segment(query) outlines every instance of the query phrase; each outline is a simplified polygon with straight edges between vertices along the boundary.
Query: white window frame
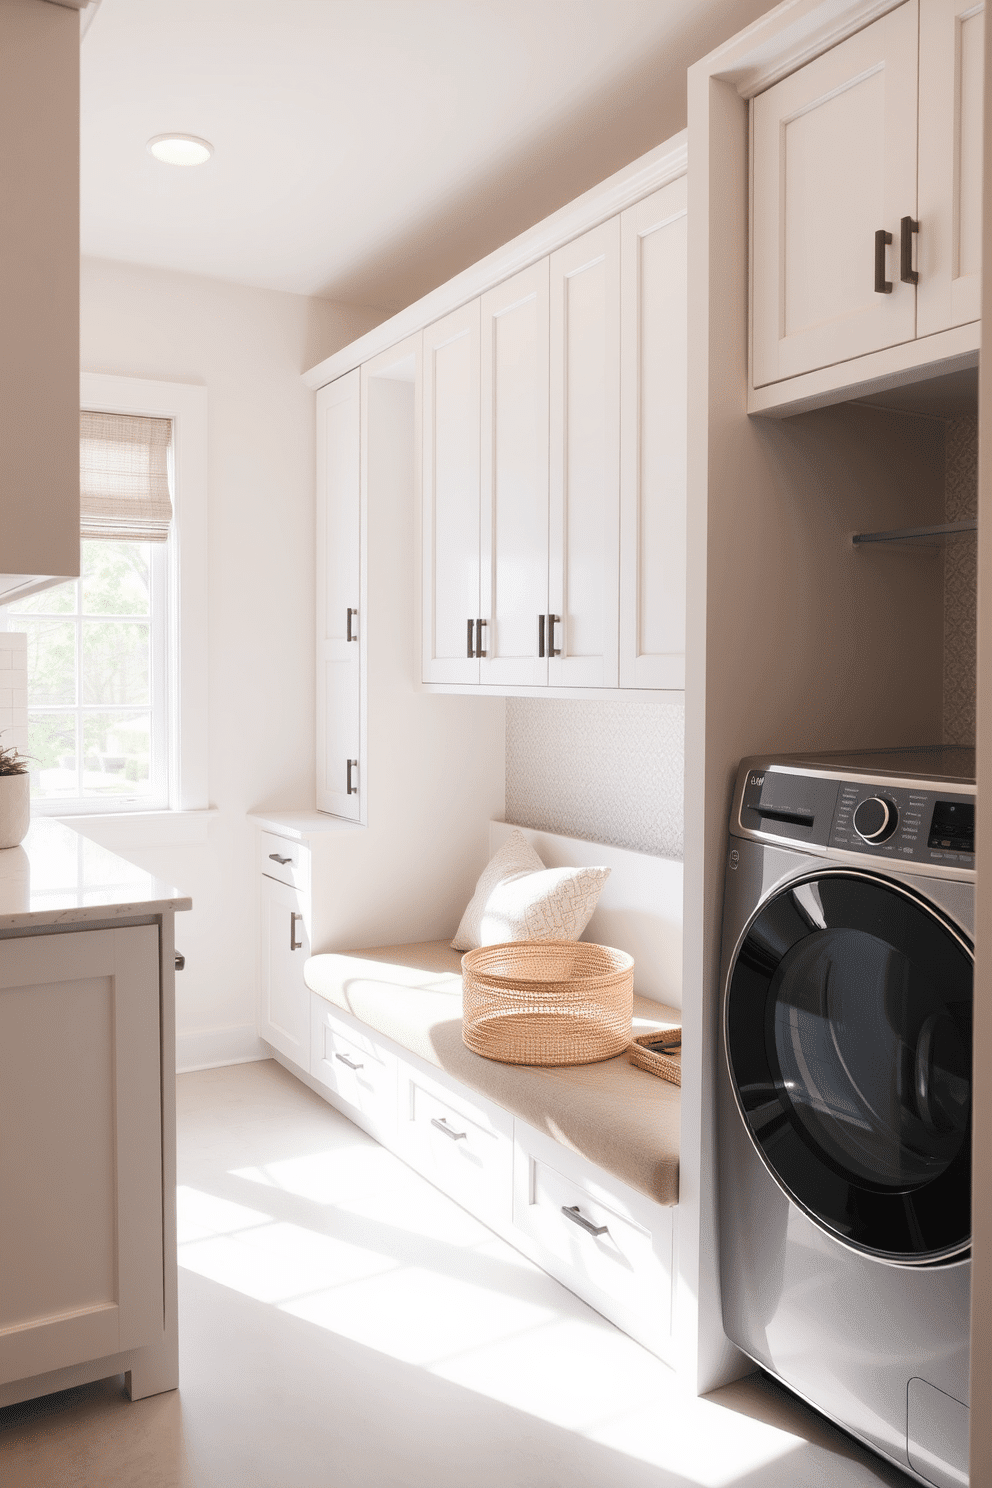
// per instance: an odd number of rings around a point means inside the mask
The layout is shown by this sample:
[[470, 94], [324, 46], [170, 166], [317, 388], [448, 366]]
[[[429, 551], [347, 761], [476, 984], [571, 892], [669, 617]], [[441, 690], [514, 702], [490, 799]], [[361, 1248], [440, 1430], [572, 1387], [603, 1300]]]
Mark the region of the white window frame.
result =
[[[208, 760], [208, 652], [207, 555], [208, 521], [207, 394], [206, 386], [88, 372], [80, 374], [80, 409], [170, 419], [173, 426], [173, 509], [172, 561], [169, 565], [168, 624], [169, 805], [167, 811], [142, 809], [141, 804], [95, 800], [91, 811], [55, 802], [35, 807], [69, 821], [117, 824], [137, 841], [197, 840], [206, 834], [206, 815], [209, 811]], [[180, 838], [167, 824], [175, 818]]]

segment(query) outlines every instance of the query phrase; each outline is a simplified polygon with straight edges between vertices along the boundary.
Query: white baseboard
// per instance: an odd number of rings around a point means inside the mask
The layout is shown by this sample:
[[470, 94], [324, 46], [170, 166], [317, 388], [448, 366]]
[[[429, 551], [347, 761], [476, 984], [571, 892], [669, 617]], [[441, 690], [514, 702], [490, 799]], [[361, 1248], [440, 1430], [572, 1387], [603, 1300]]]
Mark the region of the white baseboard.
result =
[[271, 1054], [259, 1039], [255, 1025], [249, 1024], [185, 1032], [177, 1031], [176, 1048], [176, 1073], [182, 1073], [271, 1058]]

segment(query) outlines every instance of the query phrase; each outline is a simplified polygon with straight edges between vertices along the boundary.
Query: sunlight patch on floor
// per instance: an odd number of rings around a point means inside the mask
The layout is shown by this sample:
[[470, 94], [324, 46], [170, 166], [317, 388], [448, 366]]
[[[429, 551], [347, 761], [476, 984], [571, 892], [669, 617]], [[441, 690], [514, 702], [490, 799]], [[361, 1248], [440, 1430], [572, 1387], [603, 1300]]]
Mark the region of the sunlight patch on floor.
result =
[[782, 1462], [801, 1440], [779, 1429], [676, 1391], [672, 1373], [383, 1148], [348, 1147], [229, 1171], [224, 1180], [250, 1186], [251, 1206], [187, 1185], [178, 1189], [180, 1265], [192, 1272], [382, 1354], [669, 1472], [703, 1488], [726, 1488], [750, 1474]]

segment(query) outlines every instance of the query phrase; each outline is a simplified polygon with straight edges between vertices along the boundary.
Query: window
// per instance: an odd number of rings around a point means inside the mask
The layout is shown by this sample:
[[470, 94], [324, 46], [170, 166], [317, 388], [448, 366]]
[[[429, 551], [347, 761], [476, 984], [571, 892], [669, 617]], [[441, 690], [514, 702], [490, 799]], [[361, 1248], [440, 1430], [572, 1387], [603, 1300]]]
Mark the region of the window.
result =
[[0, 612], [0, 625], [28, 636], [28, 734], [34, 811], [60, 815], [206, 809], [206, 390], [201, 387], [83, 373], [82, 394], [86, 411], [81, 416], [81, 576], [16, 601]]
[[28, 752], [31, 762], [32, 800], [35, 808], [53, 803], [63, 812], [68, 805], [164, 808], [169, 804], [168, 570], [170, 544], [113, 540], [84, 540], [81, 545], [81, 577], [9, 605], [10, 626], [28, 634]]

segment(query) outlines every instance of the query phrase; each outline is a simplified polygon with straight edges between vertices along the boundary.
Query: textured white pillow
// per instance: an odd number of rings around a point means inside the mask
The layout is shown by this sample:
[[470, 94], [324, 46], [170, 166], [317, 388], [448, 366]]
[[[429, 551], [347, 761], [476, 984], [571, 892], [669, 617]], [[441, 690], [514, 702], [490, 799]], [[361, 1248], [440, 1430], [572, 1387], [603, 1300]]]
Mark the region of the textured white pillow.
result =
[[451, 947], [463, 951], [486, 945], [525, 940], [577, 940], [591, 917], [610, 869], [605, 867], [547, 868], [519, 830], [515, 830], [486, 866], [459, 926]]

